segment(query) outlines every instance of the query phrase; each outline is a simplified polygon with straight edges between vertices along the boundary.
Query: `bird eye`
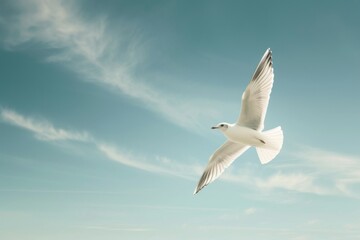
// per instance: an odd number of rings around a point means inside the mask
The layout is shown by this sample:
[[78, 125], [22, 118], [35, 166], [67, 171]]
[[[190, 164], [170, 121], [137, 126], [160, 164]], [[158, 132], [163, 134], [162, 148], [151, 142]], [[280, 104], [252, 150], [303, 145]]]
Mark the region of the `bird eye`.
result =
[[219, 125], [222, 127], [225, 125], [223, 124]]

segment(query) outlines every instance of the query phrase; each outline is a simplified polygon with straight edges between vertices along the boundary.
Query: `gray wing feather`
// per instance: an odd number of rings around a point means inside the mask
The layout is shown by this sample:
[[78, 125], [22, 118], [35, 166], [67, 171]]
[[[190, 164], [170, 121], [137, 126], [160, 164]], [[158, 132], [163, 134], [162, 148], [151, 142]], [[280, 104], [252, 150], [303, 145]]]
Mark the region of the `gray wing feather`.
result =
[[208, 164], [203, 173], [193, 194], [199, 193], [198, 192], [207, 185], [212, 182], [220, 176], [224, 171], [228, 167], [229, 167], [234, 160], [247, 150], [250, 146], [229, 141], [227, 141], [219, 148], [215, 152], [210, 158]]
[[272, 53], [270, 49], [267, 49], [260, 62], [256, 69], [251, 81], [244, 92], [242, 96], [242, 108], [237, 124], [261, 131], [264, 127], [264, 122], [272, 88], [274, 79], [272, 59]]

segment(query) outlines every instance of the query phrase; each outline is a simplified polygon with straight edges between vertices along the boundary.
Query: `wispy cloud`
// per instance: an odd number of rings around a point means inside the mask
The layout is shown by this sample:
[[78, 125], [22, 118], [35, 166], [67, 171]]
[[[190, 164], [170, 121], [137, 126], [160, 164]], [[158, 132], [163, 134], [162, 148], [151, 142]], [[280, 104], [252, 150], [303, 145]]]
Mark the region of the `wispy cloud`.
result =
[[244, 175], [238, 176], [239, 174], [230, 173], [225, 179], [226, 180], [243, 183], [249, 186], [252, 186], [265, 191], [269, 191], [279, 189], [288, 190], [301, 193], [307, 193], [319, 195], [347, 196], [356, 198], [360, 197], [359, 187], [360, 183], [360, 157], [350, 156], [334, 152], [327, 151], [320, 149], [308, 147], [302, 147], [297, 151], [293, 152], [286, 157], [286, 161], [273, 164], [268, 171], [272, 173], [267, 176], [258, 176], [251, 171], [251, 167], [246, 170]]
[[[301, 193], [308, 193], [320, 195], [338, 195], [352, 197], [360, 197], [360, 193], [357, 188], [360, 183], [360, 159], [356, 157], [348, 156], [313, 148], [303, 147], [301, 151], [290, 154], [286, 163], [280, 163], [269, 166], [267, 176], [260, 176], [257, 171], [252, 168], [256, 165], [250, 165], [237, 171], [228, 169], [219, 180], [227, 181], [236, 183], [266, 192], [277, 190], [286, 190]], [[114, 145], [99, 140], [89, 133], [58, 128], [48, 121], [24, 116], [10, 109], [0, 109], [0, 116], [2, 121], [26, 130], [34, 134], [37, 139], [44, 141], [77, 141], [94, 145], [99, 152], [106, 158], [127, 166], [149, 172], [183, 178], [196, 181], [201, 174], [204, 166], [193, 164], [184, 164], [162, 156], [156, 156], [148, 157], [126, 151]]]
[[47, 121], [43, 120], [38, 120], [30, 118], [25, 117], [19, 114], [14, 111], [7, 109], [1, 109], [1, 118], [6, 122], [16, 126], [27, 130], [35, 134], [36, 138], [40, 140], [50, 141], [57, 140], [72, 140], [76, 141], [87, 142], [92, 141], [92, 137], [86, 132], [82, 132], [70, 131], [58, 128], [55, 128], [52, 124]]
[[359, 187], [360, 183], [360, 157], [337, 153], [315, 148], [305, 147], [301, 147], [297, 150], [292, 152], [285, 157], [286, 161], [275, 162], [271, 165], [269, 165], [265, 175], [260, 175], [255, 165], [249, 165], [236, 171], [231, 169], [227, 170], [221, 178], [223, 180], [238, 183], [253, 188], [262, 190], [265, 192], [270, 192], [274, 190], [286, 190], [301, 193], [306, 193], [320, 195], [347, 196], [356, 198], [360, 197]]
[[338, 192], [331, 186], [318, 183], [318, 179], [314, 176], [308, 173], [304, 173], [302, 168], [298, 169], [290, 167], [286, 169], [275, 167], [267, 171], [269, 175], [265, 176], [260, 176], [257, 169], [257, 171], [253, 169], [256, 168], [256, 164], [251, 166], [247, 166], [237, 171], [231, 171], [231, 169], [224, 173], [224, 175], [221, 179], [225, 181], [231, 182], [238, 183], [251, 188], [261, 190], [265, 193], [271, 192], [275, 190], [284, 190], [296, 192], [301, 193], [308, 193], [320, 195], [336, 195]]
[[258, 179], [255, 181], [256, 187], [267, 190], [276, 189], [280, 189], [291, 190], [304, 193], [313, 193], [317, 194], [322, 195], [334, 194], [334, 192], [323, 186], [316, 184], [315, 181], [316, 179], [312, 176], [301, 172], [293, 173], [293, 171], [288, 171], [290, 172], [286, 174], [278, 172], [267, 178], [262, 179]]
[[[252, 169], [255, 165], [245, 167], [237, 171], [231, 171], [229, 168], [219, 180], [237, 183], [250, 188], [264, 191], [269, 193], [275, 190], [282, 190], [291, 191], [299, 193], [315, 194], [321, 196], [331, 195], [335, 196], [360, 197], [360, 192], [356, 188], [360, 183], [360, 159], [343, 155], [331, 153], [320, 150], [315, 150], [318, 155], [314, 156], [312, 150], [308, 150], [309, 155], [316, 158], [303, 156], [297, 161], [302, 161], [302, 167], [294, 163], [294, 165], [288, 164], [286, 168], [280, 165], [269, 168], [267, 176], [259, 176], [259, 172]], [[146, 163], [144, 161], [136, 162], [127, 162], [131, 157], [124, 158], [124, 155], [116, 154], [117, 150], [109, 148], [106, 154], [108, 158], [122, 163], [128, 166], [152, 172], [167, 174], [188, 179], [196, 180], [201, 175], [204, 166], [196, 165], [184, 165], [172, 160], [162, 161], [158, 158]], [[331, 161], [339, 161], [338, 165], [344, 164], [336, 171], [336, 163]], [[334, 155], [338, 156], [334, 160], [330, 160]], [[308, 152], [303, 150], [302, 155]], [[329, 159], [329, 164], [324, 160]]]
[[199, 124], [201, 118], [206, 119], [216, 114], [214, 110], [208, 108], [194, 100], [190, 101], [185, 98], [178, 98], [173, 94], [168, 94], [151, 86], [151, 79], [142, 80], [135, 74], [138, 67], [146, 57], [140, 34], [119, 22], [115, 29], [109, 29], [107, 18], [103, 16], [86, 17], [80, 9], [73, 1], [57, 0], [50, 1], [46, 0], [19, 0], [12, 3], [18, 14], [1, 20], [3, 27], [7, 29], [5, 43], [8, 48], [13, 49], [25, 43], [39, 43], [49, 50], [47, 58], [48, 61], [62, 64], [68, 67], [78, 74], [83, 79], [113, 90], [141, 103], [147, 108], [160, 114], [175, 124], [186, 128], [195, 129]]
[[159, 174], [165, 174], [188, 179], [193, 179], [194, 175], [200, 168], [200, 166], [189, 166], [181, 164], [162, 156], [155, 156], [151, 157], [151, 160], [143, 156], [133, 154], [128, 151], [124, 151], [112, 144], [106, 143], [97, 139], [87, 132], [72, 131], [54, 127], [53, 124], [46, 120], [42, 120], [30, 117], [26, 117], [10, 109], [0, 109], [0, 114], [1, 120], [7, 123], [26, 130], [34, 134], [37, 139], [44, 141], [75, 141], [82, 142], [94, 145], [99, 152], [108, 159], [120, 163], [129, 167], [136, 168], [142, 170]]
[[247, 215], [252, 215], [256, 213], [257, 211], [257, 209], [255, 208], [247, 208], [246, 210], [245, 208], [244, 214]]
[[107, 144], [98, 144], [99, 149], [107, 158], [125, 165], [150, 172], [161, 174], [166, 174], [183, 178], [188, 179], [193, 179], [196, 171], [196, 167], [183, 165], [164, 157], [154, 156], [151, 161], [146, 161], [144, 157], [138, 156], [134, 156], [128, 153], [126, 154], [115, 147]]
[[303, 160], [304, 162], [302, 166], [309, 169], [312, 176], [320, 181], [329, 181], [332, 188], [332, 191], [340, 194], [344, 194], [353, 197], [360, 197], [360, 192], [356, 190], [356, 186], [358, 187], [360, 184], [360, 157], [347, 155], [315, 148], [303, 147], [300, 151], [293, 154], [295, 158]]

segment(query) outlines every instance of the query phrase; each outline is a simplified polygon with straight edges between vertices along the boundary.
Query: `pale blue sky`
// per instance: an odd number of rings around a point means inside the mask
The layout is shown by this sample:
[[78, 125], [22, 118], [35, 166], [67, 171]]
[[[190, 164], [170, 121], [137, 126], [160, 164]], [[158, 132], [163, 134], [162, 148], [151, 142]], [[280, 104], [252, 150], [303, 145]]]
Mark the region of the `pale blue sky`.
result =
[[[180, 239], [198, 240], [227, 239], [309, 240], [360, 239], [360, 152], [358, 145], [360, 114], [358, 107], [360, 102], [358, 69], [360, 62], [360, 1], [352, 1], [170, 1], [82, 1], [10, 0], [0, 2], [0, 239], [47, 240]], [[225, 140], [222, 134], [210, 130], [211, 126], [221, 121], [234, 122], [239, 114], [241, 95], [263, 53], [269, 47], [273, 50], [275, 80], [265, 124], [265, 130], [282, 125], [285, 137], [283, 149], [276, 159], [266, 166], [261, 165], [254, 149], [249, 150], [230, 167], [222, 177], [194, 196], [193, 191], [210, 155]]]

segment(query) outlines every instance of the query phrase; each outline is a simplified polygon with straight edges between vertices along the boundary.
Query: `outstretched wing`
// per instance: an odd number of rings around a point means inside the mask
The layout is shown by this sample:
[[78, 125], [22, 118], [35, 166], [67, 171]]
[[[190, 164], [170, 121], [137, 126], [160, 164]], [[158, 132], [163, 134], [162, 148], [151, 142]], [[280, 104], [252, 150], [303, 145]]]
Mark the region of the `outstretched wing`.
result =
[[194, 194], [198, 193], [201, 189], [216, 179], [224, 172], [225, 168], [229, 167], [234, 160], [247, 150], [250, 146], [229, 141], [227, 141], [219, 148], [215, 152], [211, 157], [205, 170], [201, 177], [195, 190]]
[[264, 127], [264, 121], [270, 97], [271, 90], [273, 85], [274, 77], [272, 59], [272, 53], [270, 49], [267, 49], [260, 62], [256, 69], [251, 81], [244, 92], [242, 96], [242, 108], [237, 124], [261, 131]]

